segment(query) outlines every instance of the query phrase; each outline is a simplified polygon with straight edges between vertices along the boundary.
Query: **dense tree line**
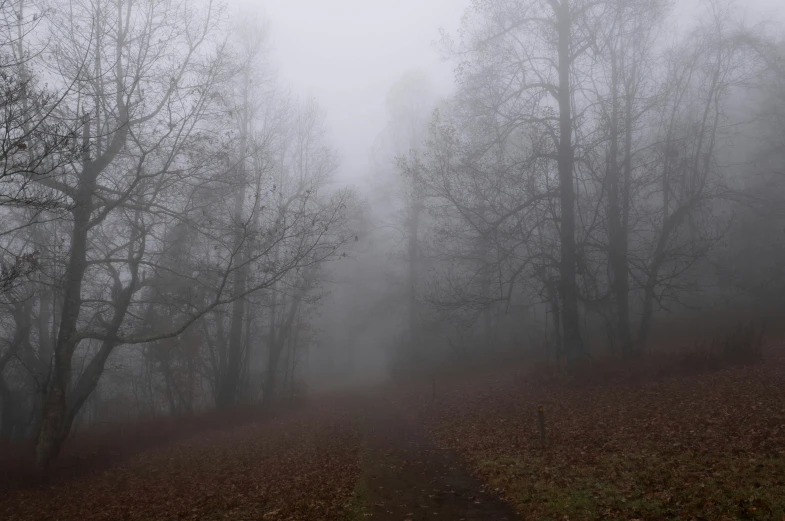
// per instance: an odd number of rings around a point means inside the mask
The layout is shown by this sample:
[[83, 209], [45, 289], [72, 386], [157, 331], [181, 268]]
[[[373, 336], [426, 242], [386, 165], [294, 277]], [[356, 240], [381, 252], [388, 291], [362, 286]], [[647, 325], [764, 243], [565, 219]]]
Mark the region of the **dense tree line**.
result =
[[2, 305], [0, 357], [0, 392], [3, 438], [34, 438], [37, 460], [44, 468], [53, 461], [76, 421], [99, 419], [105, 402], [129, 414], [185, 413], [211, 406], [229, 407], [258, 397], [271, 404], [293, 380], [295, 362], [313, 339], [307, 323], [315, 301], [320, 299], [323, 264], [340, 256], [356, 235], [348, 229], [357, 205], [354, 194], [329, 185], [338, 160], [326, 142], [324, 114], [314, 102], [300, 103], [278, 86], [268, 53], [265, 25], [248, 16], [237, 22], [216, 2], [117, 0], [54, 2], [3, 0], [0, 6], [0, 75], [4, 124], [2, 128]]
[[[457, 39], [445, 34], [440, 47], [456, 64], [457, 92], [434, 112], [426, 138], [399, 156], [399, 173], [410, 193], [417, 194], [419, 220], [398, 219], [410, 223], [406, 236], [419, 244], [406, 258], [421, 281], [417, 303], [420, 323], [407, 325], [432, 345], [484, 351], [506, 343], [540, 350], [543, 337], [554, 355], [573, 361], [592, 356], [599, 342], [620, 357], [640, 356], [651, 342], [655, 318], [686, 309], [734, 309], [763, 316], [781, 313], [782, 222], [782, 52], [764, 26], [744, 26], [741, 6], [719, 0], [703, 3], [693, 19], [678, 18], [677, 3], [663, 0], [518, 0], [507, 2], [477, 0], [467, 9]], [[433, 337], [434, 323], [449, 325]]]

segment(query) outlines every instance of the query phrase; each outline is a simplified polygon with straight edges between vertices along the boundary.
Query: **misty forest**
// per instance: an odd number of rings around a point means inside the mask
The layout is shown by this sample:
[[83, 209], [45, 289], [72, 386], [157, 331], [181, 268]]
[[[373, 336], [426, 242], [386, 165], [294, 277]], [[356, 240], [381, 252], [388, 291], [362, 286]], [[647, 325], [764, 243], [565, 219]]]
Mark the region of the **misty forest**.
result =
[[[264, 2], [205, 0], [0, 0], [0, 518], [11, 520], [520, 520], [785, 520], [785, 28], [780, 0], [519, 0]], [[293, 63], [331, 52], [336, 61], [292, 75]], [[415, 24], [427, 25], [423, 46], [411, 47]], [[373, 42], [389, 33], [387, 47], [377, 52]]]

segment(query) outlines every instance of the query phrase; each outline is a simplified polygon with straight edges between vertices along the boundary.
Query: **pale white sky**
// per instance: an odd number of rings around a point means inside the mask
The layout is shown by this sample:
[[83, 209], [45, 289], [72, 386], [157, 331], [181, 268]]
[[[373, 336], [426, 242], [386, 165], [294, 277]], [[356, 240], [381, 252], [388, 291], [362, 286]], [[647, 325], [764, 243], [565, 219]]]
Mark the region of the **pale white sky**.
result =
[[[334, 144], [342, 152], [342, 178], [356, 180], [363, 176], [369, 164], [368, 155], [374, 140], [386, 123], [385, 100], [388, 90], [409, 69], [426, 69], [436, 89], [448, 93], [452, 78], [452, 65], [441, 62], [433, 45], [442, 27], [454, 34], [468, 0], [233, 0], [259, 9], [270, 19], [275, 60], [279, 65], [282, 82], [300, 95], [315, 97], [326, 110]], [[748, 21], [761, 18], [781, 21], [785, 16], [785, 0], [738, 0], [739, 5], [750, 10]], [[687, 13], [698, 6], [702, 0], [677, 0]]]
[[274, 59], [279, 65], [282, 81], [301, 96], [314, 96], [327, 111], [334, 145], [340, 150], [342, 161], [341, 178], [355, 180], [363, 176], [369, 164], [368, 157], [373, 141], [386, 123], [385, 98], [392, 85], [409, 69], [423, 69], [428, 71], [436, 88], [447, 92], [452, 84], [452, 66], [441, 61], [433, 44], [438, 39], [441, 26], [454, 33], [468, 0], [258, 0], [251, 5], [258, 6], [270, 21], [274, 48]]

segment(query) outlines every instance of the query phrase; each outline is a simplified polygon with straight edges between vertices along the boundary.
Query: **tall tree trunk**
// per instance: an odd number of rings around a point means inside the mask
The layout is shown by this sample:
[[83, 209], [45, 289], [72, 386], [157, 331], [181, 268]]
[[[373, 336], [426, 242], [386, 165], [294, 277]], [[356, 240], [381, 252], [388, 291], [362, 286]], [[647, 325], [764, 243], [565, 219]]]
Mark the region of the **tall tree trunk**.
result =
[[[237, 170], [239, 185], [237, 189], [235, 200], [234, 219], [237, 232], [236, 242], [238, 265], [233, 277], [233, 290], [236, 295], [244, 294], [247, 286], [248, 270], [246, 255], [247, 249], [243, 242], [248, 236], [247, 230], [243, 221], [244, 207], [247, 184], [246, 173], [246, 161], [250, 115], [249, 99], [250, 79], [249, 74], [246, 70], [244, 77], [243, 103], [244, 108], [240, 144], [240, 159]], [[243, 356], [243, 329], [246, 316], [246, 298], [238, 298], [232, 303], [231, 324], [228, 349], [227, 370], [217, 397], [217, 406], [222, 409], [236, 404], [241, 379]]]
[[638, 346], [645, 347], [648, 341], [653, 314], [653, 308], [656, 284], [656, 276], [653, 272], [648, 278], [644, 290], [644, 300], [641, 320], [638, 331]]
[[[636, 347], [632, 340], [632, 336], [630, 320], [629, 295], [629, 220], [632, 174], [632, 148], [633, 116], [635, 93], [628, 82], [626, 88], [624, 159], [621, 180], [621, 227], [619, 231], [618, 244], [619, 257], [617, 261], [617, 274], [614, 280], [616, 287], [616, 297], [618, 309], [619, 334], [622, 345], [626, 345], [629, 352], [636, 352]], [[636, 65], [632, 63], [632, 78], [637, 77]]]
[[53, 308], [55, 304], [55, 298], [54, 291], [43, 291], [39, 301], [39, 308], [37, 326], [39, 342], [38, 351], [36, 377], [38, 383], [36, 400], [34, 406], [33, 428], [37, 432], [41, 419], [41, 405], [44, 401], [52, 367], [53, 345], [52, 347], [53, 329], [53, 325], [56, 321], [53, 317]]
[[410, 214], [408, 236], [408, 276], [409, 298], [409, 353], [415, 357], [421, 355], [418, 341], [419, 313], [417, 300], [418, 296], [417, 291], [419, 268], [419, 234], [421, 205], [418, 193], [417, 171], [415, 166], [411, 190]]
[[[611, 288], [614, 295], [616, 307], [617, 329], [622, 356], [628, 356], [632, 349], [632, 344], [629, 317], [629, 292], [626, 220], [621, 207], [627, 203], [623, 199], [626, 189], [622, 187], [629, 181], [627, 175], [622, 176], [622, 168], [619, 162], [622, 129], [620, 123], [619, 109], [620, 85], [619, 61], [616, 48], [611, 48], [611, 89], [612, 103], [610, 121], [610, 145], [607, 174], [608, 186], [609, 257], [612, 277]], [[625, 109], [627, 114], [625, 122], [624, 172], [627, 173], [631, 149], [631, 121], [630, 117], [631, 103], [628, 98]]]
[[263, 390], [263, 405], [267, 407], [271, 406], [275, 400], [277, 389], [277, 373], [281, 355], [286, 344], [292, 332], [293, 326], [303, 300], [309, 290], [318, 267], [314, 265], [308, 268], [302, 279], [302, 285], [292, 299], [289, 311], [278, 329], [278, 334], [275, 334], [274, 323], [271, 321], [270, 349], [268, 359], [267, 376], [264, 383]]
[[[217, 399], [217, 407], [222, 408], [230, 407], [236, 403], [237, 399], [242, 370], [243, 348], [243, 330], [245, 315], [245, 298], [239, 298], [232, 303], [231, 324], [228, 346], [227, 367]], [[241, 266], [236, 270], [233, 284], [236, 292], [241, 292], [245, 291], [247, 276], [246, 266]], [[240, 262], [244, 264], [244, 255], [240, 255]]]
[[[118, 298], [114, 305], [115, 310], [112, 319], [99, 349], [82, 373], [72, 390], [65, 398], [65, 408], [61, 411], [57, 411], [59, 423], [53, 437], [47, 438], [48, 444], [48, 459], [40, 459], [37, 446], [37, 456], [39, 456], [39, 463], [44, 465], [44, 470], [58, 454], [71, 429], [72, 425], [80, 410], [97, 386], [110, 354], [118, 344], [116, 338], [122, 325], [133, 295], [138, 286], [138, 262], [131, 267], [131, 280], [128, 286], [118, 291]], [[47, 416], [43, 416], [45, 422]]]
[[135, 260], [132, 260], [134, 254], [133, 245], [137, 237], [132, 237], [129, 255], [130, 273], [131, 279], [124, 289], [119, 276], [115, 279], [117, 299], [114, 303], [114, 314], [98, 351], [93, 357], [85, 368], [68, 396], [67, 403], [67, 408], [63, 417], [64, 422], [55, 447], [54, 456], [58, 453], [70, 430], [73, 422], [80, 410], [97, 386], [104, 371], [105, 365], [111, 353], [118, 344], [116, 339], [127, 313], [133, 296], [139, 285], [139, 261], [143, 254], [144, 247], [142, 246]]
[[[160, 359], [161, 369], [164, 379], [166, 399], [169, 405], [169, 412], [170, 416], [175, 416], [177, 413], [177, 404], [173, 390], [174, 384], [170, 366], [169, 353], [163, 353]], [[159, 349], [167, 349], [159, 345]]]
[[574, 150], [572, 142], [571, 73], [571, 17], [569, 0], [562, 0], [560, 6], [554, 4], [557, 11], [559, 89], [558, 90], [559, 116], [558, 172], [559, 176], [561, 216], [560, 239], [561, 254], [560, 265], [560, 277], [564, 342], [567, 355], [571, 358], [584, 352], [580, 329], [578, 302], [578, 290], [576, 278], [576, 245], [575, 241], [576, 229], [574, 175]]
[[[71, 251], [66, 271], [65, 289], [58, 336], [54, 352], [54, 364], [42, 409], [41, 422], [35, 449], [36, 459], [42, 470], [46, 470], [59, 453], [79, 410], [96, 386], [110, 353], [117, 344], [115, 338], [122, 324], [132, 297], [138, 283], [138, 258], [131, 265], [131, 280], [127, 288], [123, 288], [118, 276], [116, 280], [118, 296], [112, 320], [97, 354], [92, 359], [69, 396], [73, 354], [80, 340], [77, 325], [82, 301], [81, 290], [87, 266], [88, 235], [91, 225], [90, 219], [93, 207], [93, 196], [98, 175], [105, 166], [99, 167], [89, 160], [86, 144], [83, 173], [77, 188], [76, 204], [72, 212], [74, 221], [71, 237]], [[86, 120], [84, 134], [84, 143], [88, 142], [90, 130]], [[129, 250], [129, 261], [133, 261], [133, 250]], [[132, 249], [136, 237], [132, 237], [130, 243]]]
[[12, 314], [15, 326], [14, 333], [9, 348], [0, 359], [0, 403], [2, 403], [2, 412], [0, 438], [11, 438], [17, 421], [17, 405], [14, 394], [7, 384], [3, 376], [4, 369], [14, 356], [18, 356], [22, 350], [31, 350], [30, 341], [30, 335], [32, 328], [32, 312], [35, 301], [33, 297], [15, 304]]
[[560, 366], [562, 350], [562, 335], [561, 330], [562, 326], [562, 322], [558, 292], [553, 281], [547, 279], [546, 286], [547, 294], [551, 309], [554, 344], [554, 350], [557, 366]]
[[[70, 254], [65, 277], [63, 307], [60, 320], [60, 325], [54, 352], [54, 364], [42, 409], [41, 421], [36, 446], [36, 459], [44, 471], [58, 454], [67, 429], [71, 426], [67, 419], [67, 399], [72, 369], [72, 358], [79, 341], [77, 328], [77, 324], [82, 302], [81, 295], [82, 284], [87, 265], [87, 246], [90, 221], [93, 205], [93, 194], [97, 174], [87, 160], [77, 190], [77, 196], [72, 214], [74, 221], [71, 235]], [[89, 125], [86, 121], [84, 142], [88, 142], [89, 132]]]
[[268, 358], [268, 366], [266, 372], [266, 376], [263, 387], [263, 396], [262, 401], [263, 407], [268, 408], [274, 404], [277, 390], [277, 376], [278, 366], [282, 349], [277, 343], [271, 343]]
[[16, 416], [16, 405], [13, 395], [5, 380], [0, 370], [0, 410], [2, 411], [0, 415], [0, 441], [5, 440], [10, 440], [13, 438]]
[[[87, 269], [88, 236], [92, 225], [91, 218], [94, 208], [94, 198], [98, 176], [110, 165], [125, 146], [130, 131], [129, 124], [130, 119], [124, 97], [126, 75], [123, 54], [125, 33], [122, 28], [125, 24], [123, 6], [121, 2], [117, 4], [118, 24], [118, 35], [114, 67], [116, 88], [117, 126], [108, 145], [101, 150], [101, 154], [92, 159], [90, 146], [91, 124], [89, 114], [83, 114], [82, 154], [82, 168], [73, 197], [74, 206], [71, 212], [73, 219], [73, 227], [71, 232], [70, 253], [64, 276], [64, 294], [60, 316], [59, 330], [54, 347], [54, 362], [42, 406], [41, 421], [36, 441], [35, 454], [39, 466], [45, 471], [58, 454], [73, 421], [73, 414], [69, 414], [68, 395], [72, 369], [72, 358], [80, 339], [77, 327], [82, 302], [81, 293], [84, 276]], [[100, 360], [94, 360], [102, 367]]]

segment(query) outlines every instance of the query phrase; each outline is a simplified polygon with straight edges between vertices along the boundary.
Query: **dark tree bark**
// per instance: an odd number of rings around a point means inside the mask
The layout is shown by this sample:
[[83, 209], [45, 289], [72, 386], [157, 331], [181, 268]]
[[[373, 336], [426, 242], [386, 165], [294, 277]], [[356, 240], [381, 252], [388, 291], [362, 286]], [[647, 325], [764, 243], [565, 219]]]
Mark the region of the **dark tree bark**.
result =
[[[615, 298], [616, 328], [622, 356], [627, 357], [633, 350], [629, 316], [629, 276], [628, 253], [628, 200], [631, 163], [632, 102], [629, 91], [625, 97], [625, 121], [623, 129], [620, 122], [620, 97], [621, 77], [620, 70], [623, 66], [615, 46], [611, 46], [610, 52], [611, 78], [611, 104], [608, 166], [607, 171], [608, 197], [608, 216], [609, 262], [611, 269], [611, 290]], [[623, 166], [619, 161], [622, 145], [624, 152]]]
[[[238, 183], [235, 202], [234, 216], [236, 231], [236, 244], [237, 266], [234, 273], [233, 282], [233, 290], [236, 295], [243, 295], [247, 288], [249, 266], [246, 239], [248, 222], [244, 221], [244, 207], [247, 184], [246, 165], [250, 119], [249, 92], [251, 87], [249, 73], [247, 69], [243, 76], [243, 114], [241, 119], [239, 160], [237, 170], [237, 179]], [[236, 404], [241, 383], [243, 366], [244, 340], [243, 330], [246, 316], [246, 298], [238, 298], [232, 303], [231, 320], [228, 347], [226, 372], [222, 380], [217, 397], [216, 405], [220, 408], [227, 408]]]
[[559, 116], [558, 167], [561, 221], [560, 226], [560, 289], [562, 304], [562, 321], [566, 354], [571, 358], [582, 355], [584, 351], [583, 341], [581, 336], [578, 303], [578, 289], [576, 277], [576, 224], [574, 174], [575, 157], [572, 139], [573, 130], [572, 107], [571, 68], [573, 60], [571, 53], [571, 42], [572, 24], [569, 0], [550, 0], [556, 15], [556, 23], [558, 38], [558, 69], [559, 77], [558, 94]]

